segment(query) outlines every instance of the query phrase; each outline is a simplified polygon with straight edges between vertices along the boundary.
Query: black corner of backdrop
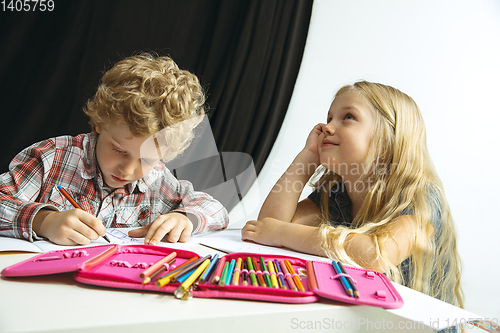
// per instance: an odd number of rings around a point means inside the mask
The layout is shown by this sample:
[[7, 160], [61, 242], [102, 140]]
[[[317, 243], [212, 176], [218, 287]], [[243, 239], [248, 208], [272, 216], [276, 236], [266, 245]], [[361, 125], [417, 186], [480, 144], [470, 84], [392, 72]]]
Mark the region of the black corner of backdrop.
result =
[[54, 10], [29, 12], [9, 10], [0, 12], [0, 102], [2, 120], [0, 173], [7, 171], [9, 162], [21, 150], [38, 141], [61, 135], [75, 135], [91, 131], [82, 108], [95, 91], [103, 72], [117, 61], [141, 51], [151, 52], [172, 57], [182, 69], [187, 69], [198, 76], [206, 90], [210, 124], [219, 152], [240, 152], [252, 156], [257, 173], [261, 170], [277, 136], [288, 107], [301, 62], [311, 16], [312, 0], [251, 0], [245, 1], [223, 0], [53, 0]]

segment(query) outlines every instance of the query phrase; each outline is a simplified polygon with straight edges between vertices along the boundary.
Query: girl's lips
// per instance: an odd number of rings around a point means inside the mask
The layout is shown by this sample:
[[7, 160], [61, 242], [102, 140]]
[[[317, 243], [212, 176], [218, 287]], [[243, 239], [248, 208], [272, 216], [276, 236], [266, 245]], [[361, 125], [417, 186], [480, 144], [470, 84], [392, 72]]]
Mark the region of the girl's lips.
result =
[[339, 145], [328, 140], [323, 140], [321, 145], [322, 147], [329, 146], [337, 146]]

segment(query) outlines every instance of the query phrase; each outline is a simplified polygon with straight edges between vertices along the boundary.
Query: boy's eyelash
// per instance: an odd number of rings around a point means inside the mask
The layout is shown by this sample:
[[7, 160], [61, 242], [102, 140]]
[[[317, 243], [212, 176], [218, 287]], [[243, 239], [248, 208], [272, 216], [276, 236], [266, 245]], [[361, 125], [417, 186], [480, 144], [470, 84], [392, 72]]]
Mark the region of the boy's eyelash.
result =
[[114, 151], [121, 153], [125, 153], [125, 152], [119, 149], [114, 146], [112, 147]]

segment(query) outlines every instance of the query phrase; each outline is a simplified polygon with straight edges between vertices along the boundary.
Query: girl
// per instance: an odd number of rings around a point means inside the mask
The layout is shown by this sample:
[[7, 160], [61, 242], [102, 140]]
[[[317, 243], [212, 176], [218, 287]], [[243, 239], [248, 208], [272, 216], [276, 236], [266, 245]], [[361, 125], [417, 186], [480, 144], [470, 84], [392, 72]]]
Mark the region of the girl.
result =
[[[384, 272], [394, 281], [449, 303], [463, 307], [462, 292], [460, 285], [461, 268], [456, 246], [456, 232], [442, 185], [428, 154], [424, 122], [419, 110], [413, 99], [398, 90], [385, 85], [363, 81], [340, 89], [330, 107], [326, 124], [317, 124], [310, 133], [305, 146], [275, 185], [263, 205], [257, 221], [249, 221], [242, 230], [242, 238], [271, 246], [285, 247], [307, 253], [329, 257], [357, 267], [362, 267]], [[316, 190], [307, 198], [298, 202], [302, 189], [311, 177]]]

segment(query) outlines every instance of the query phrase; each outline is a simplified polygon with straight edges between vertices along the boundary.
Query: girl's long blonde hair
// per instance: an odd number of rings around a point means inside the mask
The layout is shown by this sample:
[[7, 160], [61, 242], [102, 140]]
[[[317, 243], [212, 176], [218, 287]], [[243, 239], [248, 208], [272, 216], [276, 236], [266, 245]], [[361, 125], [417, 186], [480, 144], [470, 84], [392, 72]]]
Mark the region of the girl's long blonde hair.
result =
[[[368, 234], [376, 244], [377, 257], [387, 265], [388, 269], [385, 273], [391, 280], [436, 298], [463, 308], [463, 298], [460, 284], [461, 272], [461, 262], [457, 251], [456, 230], [444, 192], [442, 184], [436, 172], [427, 150], [425, 125], [417, 105], [411, 97], [392, 87], [376, 83], [362, 81], [342, 88], [337, 92], [336, 97], [347, 92], [356, 92], [370, 102], [376, 117], [376, 127], [374, 136], [360, 180], [364, 184], [368, 184], [365, 199], [359, 212], [354, 218], [351, 227], [339, 226], [331, 227], [328, 222], [328, 197], [330, 188], [342, 181], [341, 177], [323, 167], [319, 168], [314, 179], [319, 179], [314, 185], [322, 190], [322, 209], [324, 222], [321, 227], [322, 246], [330, 257], [340, 260], [354, 266], [362, 267], [363, 263], [354, 261], [346, 252], [344, 246], [346, 238], [352, 234]], [[414, 247], [409, 260], [409, 277], [405, 278], [401, 272], [401, 267], [391, 263], [381, 241], [388, 236], [388, 231], [395, 218], [408, 213], [413, 215], [417, 230], [414, 236]]]

